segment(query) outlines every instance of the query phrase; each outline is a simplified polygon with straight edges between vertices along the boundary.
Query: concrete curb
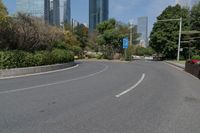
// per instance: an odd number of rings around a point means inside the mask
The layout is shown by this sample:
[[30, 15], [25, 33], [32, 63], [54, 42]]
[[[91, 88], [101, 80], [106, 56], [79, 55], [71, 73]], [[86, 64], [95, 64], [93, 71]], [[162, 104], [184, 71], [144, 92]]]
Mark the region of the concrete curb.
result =
[[181, 64], [174, 63], [169, 61], [164, 61], [167, 63], [173, 65], [177, 67], [185, 70], [185, 65]]
[[51, 65], [41, 66], [34, 67], [20, 68], [9, 69], [1, 70], [0, 73], [0, 78], [5, 78], [7, 77], [18, 76], [31, 74], [35, 74], [44, 72], [53, 71], [61, 69], [65, 69], [66, 68], [75, 66], [77, 64], [74, 62], [68, 62], [70, 63], [58, 64]]
[[79, 59], [81, 60], [77, 60], [75, 61], [86, 62], [107, 62], [120, 63], [129, 63], [130, 61], [114, 60], [100, 59]]

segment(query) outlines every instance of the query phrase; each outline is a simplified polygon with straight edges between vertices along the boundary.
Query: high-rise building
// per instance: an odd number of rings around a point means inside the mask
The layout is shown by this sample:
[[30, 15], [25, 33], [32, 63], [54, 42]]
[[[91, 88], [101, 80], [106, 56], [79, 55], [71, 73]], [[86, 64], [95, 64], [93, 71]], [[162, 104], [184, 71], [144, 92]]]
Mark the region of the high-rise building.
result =
[[107, 0], [89, 0], [89, 28], [91, 32], [96, 28], [96, 25], [106, 20], [108, 20], [109, 12], [109, 1]]
[[16, 11], [19, 12], [30, 14], [32, 16], [38, 17], [44, 19], [44, 0], [16, 0]]
[[29, 14], [32, 16], [38, 17], [41, 18], [47, 22], [47, 23], [59, 26], [64, 24], [65, 23], [70, 23], [71, 15], [71, 5], [70, 0], [16, 0], [17, 8], [17, 12], [20, 12]]
[[59, 25], [63, 25], [65, 23], [70, 23], [71, 17], [71, 9], [70, 0], [53, 0], [53, 24], [59, 26]]
[[148, 17], [140, 17], [138, 18], [137, 31], [140, 35], [139, 39], [140, 45], [144, 46], [145, 47], [149, 46], [148, 45]]

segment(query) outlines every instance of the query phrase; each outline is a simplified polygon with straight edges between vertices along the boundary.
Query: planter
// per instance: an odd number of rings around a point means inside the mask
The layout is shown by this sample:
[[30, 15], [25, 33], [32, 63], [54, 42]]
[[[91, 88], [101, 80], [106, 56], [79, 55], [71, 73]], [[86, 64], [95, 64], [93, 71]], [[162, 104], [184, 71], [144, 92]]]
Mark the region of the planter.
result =
[[187, 61], [185, 67], [185, 71], [199, 78], [200, 80], [200, 65], [198, 64], [194, 64], [190, 62], [192, 61]]

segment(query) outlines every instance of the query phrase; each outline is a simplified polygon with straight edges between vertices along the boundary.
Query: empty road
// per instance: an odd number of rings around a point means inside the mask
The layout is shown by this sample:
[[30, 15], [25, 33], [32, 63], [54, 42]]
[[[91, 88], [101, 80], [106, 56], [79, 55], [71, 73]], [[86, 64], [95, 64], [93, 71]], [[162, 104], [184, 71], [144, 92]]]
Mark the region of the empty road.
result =
[[200, 133], [200, 81], [188, 74], [180, 71], [162, 62], [153, 62], [137, 61], [128, 63], [116, 62], [79, 62], [79, 66], [72, 69], [53, 73], [9, 79], [0, 80], [0, 133]]

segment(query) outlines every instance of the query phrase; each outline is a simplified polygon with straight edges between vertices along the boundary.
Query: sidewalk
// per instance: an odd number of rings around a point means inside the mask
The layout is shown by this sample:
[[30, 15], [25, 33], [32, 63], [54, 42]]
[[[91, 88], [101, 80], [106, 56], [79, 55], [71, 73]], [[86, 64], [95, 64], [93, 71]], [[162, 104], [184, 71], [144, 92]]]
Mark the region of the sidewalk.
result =
[[184, 62], [179, 62], [179, 63], [176, 61], [165, 61], [165, 62], [180, 68], [183, 69], [185, 69], [185, 65]]

